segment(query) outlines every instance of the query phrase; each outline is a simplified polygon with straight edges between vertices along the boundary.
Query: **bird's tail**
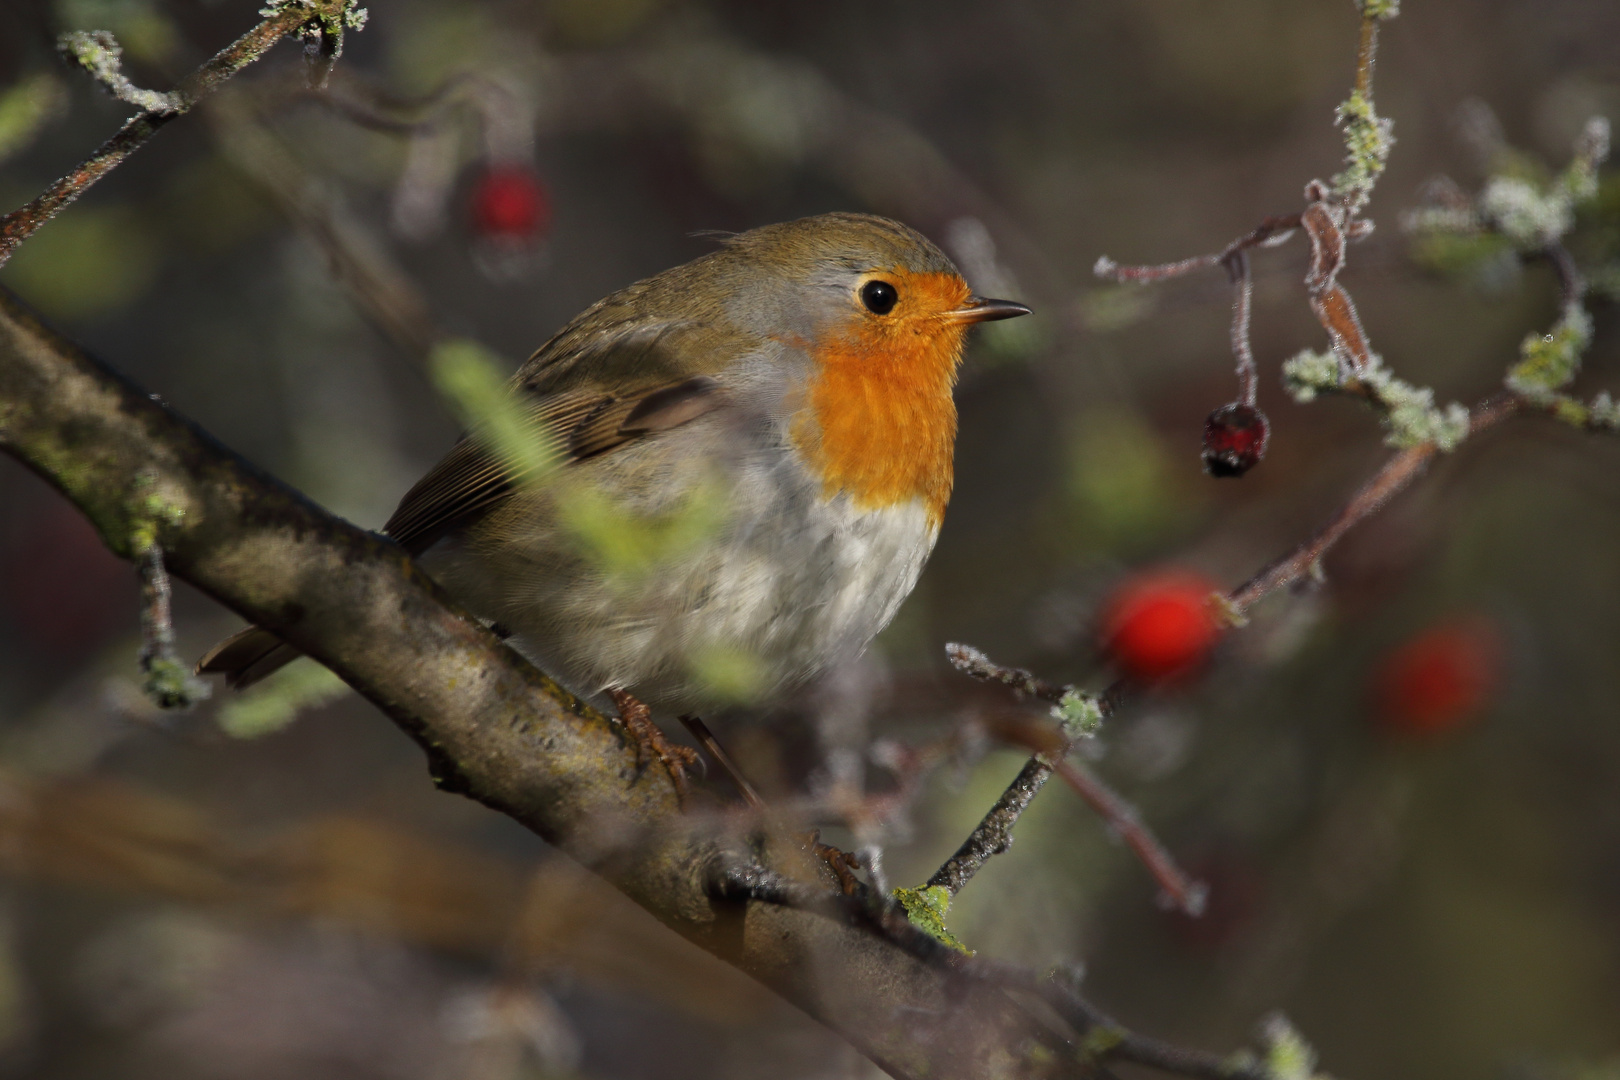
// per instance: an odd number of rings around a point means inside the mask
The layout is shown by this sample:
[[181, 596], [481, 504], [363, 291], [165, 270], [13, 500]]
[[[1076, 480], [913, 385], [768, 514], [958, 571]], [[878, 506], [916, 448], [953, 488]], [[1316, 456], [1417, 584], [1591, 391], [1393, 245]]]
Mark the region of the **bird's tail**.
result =
[[228, 687], [239, 689], [252, 685], [276, 671], [301, 655], [297, 649], [284, 643], [272, 633], [259, 627], [250, 627], [217, 644], [196, 665], [196, 674], [224, 673]]

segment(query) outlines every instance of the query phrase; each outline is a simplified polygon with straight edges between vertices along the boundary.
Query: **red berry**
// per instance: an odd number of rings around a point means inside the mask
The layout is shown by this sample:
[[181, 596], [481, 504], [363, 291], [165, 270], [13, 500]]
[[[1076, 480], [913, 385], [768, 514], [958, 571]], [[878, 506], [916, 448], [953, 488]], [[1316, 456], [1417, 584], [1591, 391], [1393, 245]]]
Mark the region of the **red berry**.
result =
[[1374, 686], [1380, 720], [1391, 731], [1413, 735], [1435, 735], [1448, 732], [1477, 717], [1498, 686], [1498, 675], [1504, 649], [1498, 629], [1487, 621], [1472, 619], [1442, 622], [1398, 647], [1384, 659], [1375, 677]]
[[1141, 682], [1160, 682], [1189, 674], [1202, 666], [1220, 633], [1210, 600], [1216, 586], [1203, 577], [1186, 571], [1168, 570], [1141, 575], [1123, 585], [1107, 603], [1102, 622], [1102, 650], [1129, 676]]
[[1263, 413], [1253, 406], [1240, 403], [1231, 403], [1216, 410], [1207, 418], [1204, 434], [1203, 460], [1207, 472], [1214, 477], [1235, 477], [1243, 475], [1263, 458], [1269, 435], [1268, 423]]
[[476, 183], [472, 193], [471, 205], [474, 227], [481, 236], [497, 241], [529, 243], [537, 239], [550, 225], [552, 209], [550, 199], [541, 181], [531, 168], [519, 164], [491, 167]]

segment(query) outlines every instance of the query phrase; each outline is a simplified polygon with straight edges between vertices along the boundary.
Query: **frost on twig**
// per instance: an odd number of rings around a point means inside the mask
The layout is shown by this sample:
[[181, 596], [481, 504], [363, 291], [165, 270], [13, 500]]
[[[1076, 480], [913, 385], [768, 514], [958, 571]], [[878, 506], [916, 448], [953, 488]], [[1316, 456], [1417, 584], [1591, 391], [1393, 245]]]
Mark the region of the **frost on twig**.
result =
[[[1604, 117], [1591, 118], [1574, 145], [1570, 163], [1551, 180], [1536, 180], [1525, 166], [1491, 177], [1473, 199], [1448, 182], [1433, 185], [1438, 204], [1410, 213], [1403, 223], [1429, 261], [1442, 269], [1465, 270], [1505, 249], [1513, 259], [1538, 256], [1552, 266], [1561, 288], [1559, 317], [1547, 331], [1528, 334], [1520, 345], [1518, 361], [1507, 372], [1504, 385], [1520, 400], [1577, 427], [1595, 430], [1620, 429], [1611, 397], [1604, 393], [1585, 403], [1565, 393], [1579, 373], [1584, 354], [1592, 339], [1593, 323], [1583, 304], [1588, 283], [1563, 241], [1575, 224], [1576, 209], [1598, 195], [1598, 169], [1610, 152], [1610, 125]], [[1487, 111], [1474, 124], [1491, 129], [1490, 142], [1501, 142]], [[1510, 164], [1518, 159], [1503, 149], [1495, 157]]]
[[297, 33], [304, 40], [308, 85], [314, 89], [325, 89], [334, 63], [342, 55], [345, 30], [363, 30], [368, 19], [369, 11], [352, 0], [271, 0], [260, 12], [261, 16], [272, 18], [287, 10], [307, 9], [311, 17]]
[[1443, 407], [1435, 405], [1433, 389], [1415, 386], [1395, 376], [1377, 354], [1369, 354], [1367, 367], [1358, 375], [1345, 373], [1335, 355], [1305, 349], [1283, 364], [1283, 384], [1295, 401], [1306, 403], [1325, 393], [1341, 393], [1363, 397], [1381, 411], [1387, 429], [1386, 444], [1399, 449], [1431, 442], [1444, 453], [1455, 449], [1469, 433], [1469, 410], [1455, 401]]
[[141, 89], [122, 73], [122, 48], [110, 32], [102, 30], [68, 32], [58, 38], [58, 51], [81, 66], [115, 97], [146, 112], [161, 115], [185, 112], [189, 105], [179, 93]]
[[171, 609], [171, 587], [158, 537], [161, 528], [177, 524], [184, 518], [184, 509], [155, 493], [152, 479], [143, 478], [140, 488], [141, 494], [131, 508], [132, 532], [129, 545], [137, 567], [141, 588], [141, 624], [143, 643], [138, 656], [146, 696], [163, 709], [188, 708], [210, 697], [210, 686], [192, 677], [189, 667], [176, 656]]
[[1069, 684], [1060, 685], [1043, 680], [1026, 670], [996, 663], [980, 650], [966, 644], [952, 643], [946, 646], [947, 660], [959, 671], [980, 681], [997, 683], [1009, 687], [1018, 697], [1033, 697], [1049, 704], [1051, 717], [1061, 723], [1065, 736], [1071, 741], [1095, 736], [1109, 710], [1107, 695], [1082, 690]]

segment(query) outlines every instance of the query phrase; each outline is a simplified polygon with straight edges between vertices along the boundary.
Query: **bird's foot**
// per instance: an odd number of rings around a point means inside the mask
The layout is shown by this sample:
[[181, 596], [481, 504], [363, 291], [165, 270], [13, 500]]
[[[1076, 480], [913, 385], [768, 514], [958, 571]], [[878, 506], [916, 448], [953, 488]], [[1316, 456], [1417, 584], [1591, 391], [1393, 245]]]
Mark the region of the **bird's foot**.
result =
[[855, 872], [859, 865], [858, 857], [834, 846], [825, 844], [820, 841], [820, 829], [812, 829], [807, 836], [807, 845], [810, 851], [825, 862], [837, 878], [845, 895], [856, 895], [860, 884]]
[[670, 775], [680, 804], [684, 807], [688, 793], [686, 770], [700, 763], [700, 757], [696, 750], [669, 741], [660, 728], [651, 720], [651, 708], [626, 691], [613, 689], [609, 692], [630, 741], [636, 752], [638, 768], [644, 768], [653, 758], [661, 762]]

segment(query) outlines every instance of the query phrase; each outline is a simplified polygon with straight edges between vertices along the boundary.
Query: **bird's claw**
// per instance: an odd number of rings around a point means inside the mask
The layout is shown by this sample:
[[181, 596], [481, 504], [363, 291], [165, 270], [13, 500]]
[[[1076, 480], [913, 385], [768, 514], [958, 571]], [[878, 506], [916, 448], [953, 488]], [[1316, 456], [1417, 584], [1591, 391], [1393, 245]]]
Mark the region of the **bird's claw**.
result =
[[621, 690], [610, 690], [609, 694], [613, 701], [630, 742], [635, 749], [638, 769], [643, 769], [654, 759], [658, 760], [670, 774], [680, 805], [685, 806], [689, 788], [686, 776], [687, 770], [701, 763], [700, 754], [691, 748], [671, 742], [651, 718], [651, 709], [628, 692]]

